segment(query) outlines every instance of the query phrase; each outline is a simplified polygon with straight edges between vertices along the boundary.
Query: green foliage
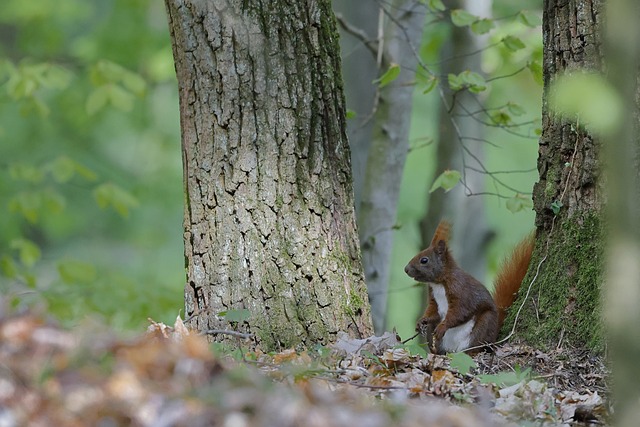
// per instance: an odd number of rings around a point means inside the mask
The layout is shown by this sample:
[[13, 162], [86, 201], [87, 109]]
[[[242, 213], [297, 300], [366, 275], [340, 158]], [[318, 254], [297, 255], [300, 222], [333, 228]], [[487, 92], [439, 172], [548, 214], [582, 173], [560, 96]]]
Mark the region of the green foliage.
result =
[[455, 91], [466, 89], [473, 93], [479, 93], [485, 91], [487, 88], [486, 80], [479, 74], [472, 71], [466, 70], [457, 75], [453, 74], [448, 74], [448, 80], [450, 88]]
[[17, 305], [44, 304], [50, 312], [65, 321], [74, 322], [80, 317], [98, 314], [117, 327], [141, 327], [148, 318], [174, 317], [182, 305], [181, 203], [182, 197], [177, 98], [173, 74], [173, 63], [163, 4], [147, 0], [61, 0], [56, 2], [8, 0], [0, 1], [0, 22], [8, 35], [0, 47], [0, 58], [0, 146], [4, 147], [0, 167], [0, 291], [5, 295], [14, 295]]
[[443, 188], [447, 192], [456, 186], [461, 179], [461, 175], [459, 171], [453, 170], [446, 170], [437, 177], [432, 185], [431, 189], [429, 190], [430, 194], [439, 188]]
[[392, 63], [382, 76], [372, 82], [375, 84], [378, 84], [379, 88], [383, 88], [397, 79], [400, 73], [401, 69], [399, 65], [395, 63]]
[[507, 200], [506, 205], [507, 209], [513, 213], [517, 213], [526, 209], [533, 209], [533, 202], [530, 196], [523, 195], [523, 194], [518, 193], [512, 197]]
[[470, 373], [471, 369], [477, 368], [477, 364], [475, 362], [472, 357], [465, 353], [461, 352], [456, 352], [458, 353], [449, 354], [451, 368], [452, 367], [456, 369], [463, 375]]
[[502, 387], [506, 387], [514, 385], [527, 380], [531, 379], [532, 375], [531, 368], [527, 368], [523, 371], [519, 366], [515, 366], [514, 371], [507, 371], [494, 374], [478, 375], [480, 382], [484, 384], [495, 384]]

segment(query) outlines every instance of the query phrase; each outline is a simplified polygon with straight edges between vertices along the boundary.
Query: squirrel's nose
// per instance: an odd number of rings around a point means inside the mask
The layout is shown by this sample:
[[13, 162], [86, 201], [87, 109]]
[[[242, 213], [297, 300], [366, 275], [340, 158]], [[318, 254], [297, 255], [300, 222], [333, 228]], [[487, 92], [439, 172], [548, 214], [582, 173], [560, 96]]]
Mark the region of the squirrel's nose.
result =
[[410, 264], [407, 264], [404, 269], [405, 273], [409, 275], [410, 273], [411, 267], [410, 269]]

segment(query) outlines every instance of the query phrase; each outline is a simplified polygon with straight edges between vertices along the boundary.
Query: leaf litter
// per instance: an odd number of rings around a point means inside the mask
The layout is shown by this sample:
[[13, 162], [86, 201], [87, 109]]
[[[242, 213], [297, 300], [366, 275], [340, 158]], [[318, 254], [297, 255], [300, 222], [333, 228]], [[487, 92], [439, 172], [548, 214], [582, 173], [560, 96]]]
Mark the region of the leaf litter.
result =
[[[180, 318], [171, 326], [151, 320], [146, 335], [123, 340], [108, 330], [66, 330], [32, 313], [10, 314], [0, 309], [0, 425], [5, 426], [199, 426], [350, 426], [457, 426], [461, 427], [527, 425], [544, 426], [606, 424], [609, 418], [606, 394], [607, 371], [601, 361], [588, 354], [544, 353], [523, 346], [503, 345], [491, 353], [481, 353], [470, 362], [464, 356], [413, 355], [394, 333], [389, 332], [380, 337], [353, 339], [342, 333], [330, 347], [321, 346], [301, 352], [290, 350], [269, 354], [244, 350], [238, 358], [213, 349], [204, 337], [186, 327]], [[534, 367], [534, 371], [517, 368], [517, 364]]]

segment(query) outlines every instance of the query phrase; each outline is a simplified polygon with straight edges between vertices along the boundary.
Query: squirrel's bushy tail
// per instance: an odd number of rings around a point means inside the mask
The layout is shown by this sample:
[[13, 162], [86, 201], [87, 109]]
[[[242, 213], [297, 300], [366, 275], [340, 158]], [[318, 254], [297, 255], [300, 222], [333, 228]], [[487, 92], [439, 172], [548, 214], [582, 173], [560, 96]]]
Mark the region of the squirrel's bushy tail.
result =
[[494, 282], [494, 286], [493, 297], [498, 310], [498, 330], [501, 328], [505, 318], [507, 309], [512, 305], [515, 300], [518, 291], [527, 272], [535, 242], [535, 237], [533, 231], [517, 245], [509, 256], [503, 260], [501, 267]]

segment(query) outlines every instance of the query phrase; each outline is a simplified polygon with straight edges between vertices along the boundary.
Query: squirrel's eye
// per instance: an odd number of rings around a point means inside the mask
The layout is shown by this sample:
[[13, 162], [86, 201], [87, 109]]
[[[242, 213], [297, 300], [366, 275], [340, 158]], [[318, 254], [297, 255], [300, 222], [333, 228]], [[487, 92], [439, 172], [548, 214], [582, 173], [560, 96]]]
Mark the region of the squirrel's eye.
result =
[[423, 264], [427, 264], [429, 260], [429, 258], [425, 257], [423, 257], [420, 259], [420, 263]]

